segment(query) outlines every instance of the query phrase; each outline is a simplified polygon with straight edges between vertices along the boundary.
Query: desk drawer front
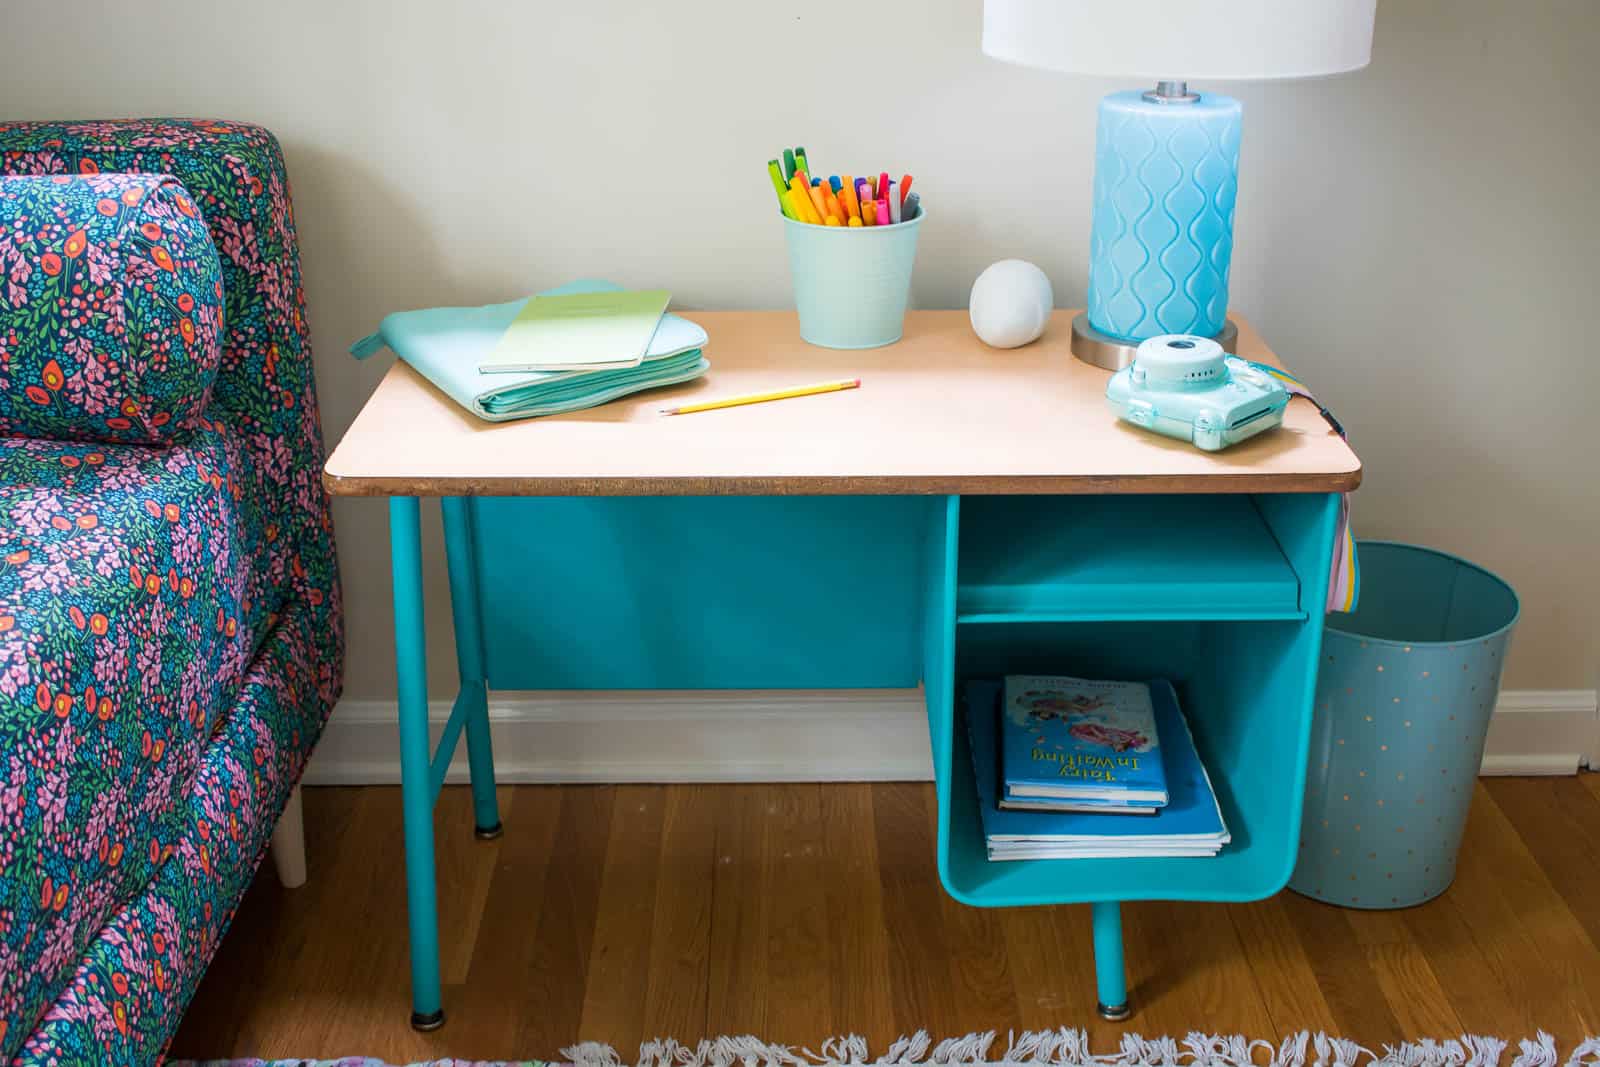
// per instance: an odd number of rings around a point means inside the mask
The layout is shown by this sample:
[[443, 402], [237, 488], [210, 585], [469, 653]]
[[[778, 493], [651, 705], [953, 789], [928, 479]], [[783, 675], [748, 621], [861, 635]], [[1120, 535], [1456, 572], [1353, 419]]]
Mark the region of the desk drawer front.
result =
[[929, 511], [944, 498], [856, 497], [478, 498], [473, 503], [489, 683], [493, 689], [863, 688], [916, 686], [921, 677], [921, 563]]

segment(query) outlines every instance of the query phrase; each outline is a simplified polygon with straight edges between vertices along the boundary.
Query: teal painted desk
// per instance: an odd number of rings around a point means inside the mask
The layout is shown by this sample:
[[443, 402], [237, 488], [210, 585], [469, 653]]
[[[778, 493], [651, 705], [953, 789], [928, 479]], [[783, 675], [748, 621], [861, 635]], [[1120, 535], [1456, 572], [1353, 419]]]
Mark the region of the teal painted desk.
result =
[[[913, 312], [900, 344], [868, 352], [836, 352], [803, 345], [792, 313], [689, 313], [710, 332], [706, 380], [567, 416], [498, 426], [475, 421], [401, 363], [390, 370], [325, 466], [331, 493], [389, 498], [415, 1027], [442, 1024], [431, 810], [459, 737], [466, 735], [478, 835], [500, 835], [487, 707], [489, 689], [924, 688], [938, 800], [938, 869], [950, 894], [977, 907], [1092, 902], [1101, 1010], [1116, 1018], [1127, 1012], [1118, 901], [1143, 899], [1252, 900], [1278, 892], [1294, 866], [1337, 494], [1360, 483], [1360, 462], [1305, 401], [1292, 402], [1284, 428], [1214, 456], [1116, 423], [1102, 400], [1107, 375], [1069, 356], [1070, 312], [1058, 313], [1044, 341], [1018, 351], [991, 351], [972, 338], [964, 312]], [[957, 687], [962, 678], [1010, 672], [1174, 678], [1234, 836], [1217, 858], [987, 862]], [[420, 500], [440, 497], [460, 676], [459, 695], [436, 751], [428, 740]], [[668, 404], [859, 374], [857, 391], [671, 418], [657, 414]], [[1241, 355], [1274, 359], [1248, 325], [1241, 323]]]

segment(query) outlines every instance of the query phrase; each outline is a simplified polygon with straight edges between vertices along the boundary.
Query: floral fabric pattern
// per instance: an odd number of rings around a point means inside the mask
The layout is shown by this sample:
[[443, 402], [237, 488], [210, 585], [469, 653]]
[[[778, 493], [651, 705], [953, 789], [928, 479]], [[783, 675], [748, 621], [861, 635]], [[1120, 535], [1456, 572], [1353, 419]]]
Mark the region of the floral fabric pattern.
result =
[[[187, 120], [0, 125], [0, 174], [42, 176], [0, 211], [0, 309], [5, 403], [15, 412], [49, 348], [33, 321], [11, 336], [18, 308], [61, 330], [73, 302], [112, 282], [88, 275], [91, 242], [122, 255], [121, 275], [151, 286], [122, 297], [124, 333], [115, 332], [115, 296], [70, 320], [57, 340], [90, 337], [58, 363], [62, 385], [39, 384], [83, 425], [66, 381], [85, 372], [80, 353], [104, 354], [106, 372], [138, 406], [125, 432], [147, 442], [60, 440], [74, 429], [5, 422], [0, 435], [0, 1062], [55, 1065], [158, 1062], [265, 851], [271, 832], [340, 688], [343, 642], [340, 594], [327, 501], [319, 483], [323, 451], [286, 178], [277, 142], [259, 126]], [[68, 311], [33, 302], [39, 287], [66, 274], [71, 219], [85, 222], [72, 284]], [[132, 265], [151, 256], [145, 223], [155, 222], [174, 269]], [[205, 277], [203, 234], [182, 222], [205, 223], [215, 250], [209, 298], [200, 280]], [[100, 201], [139, 211], [117, 221]], [[49, 275], [43, 257], [62, 256], [62, 271]], [[216, 377], [206, 398], [207, 357]]]
[[222, 279], [218, 255], [193, 200], [175, 179], [163, 176], [114, 174], [78, 177], [0, 178], [0, 413], [0, 433], [28, 436], [157, 443], [189, 428], [206, 406], [221, 355]]

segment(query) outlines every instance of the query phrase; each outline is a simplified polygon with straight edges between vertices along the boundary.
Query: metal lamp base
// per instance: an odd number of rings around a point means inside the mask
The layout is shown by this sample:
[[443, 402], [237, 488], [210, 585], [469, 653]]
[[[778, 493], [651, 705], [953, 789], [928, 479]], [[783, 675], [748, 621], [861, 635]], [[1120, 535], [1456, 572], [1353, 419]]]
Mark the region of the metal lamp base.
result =
[[[1079, 313], [1072, 321], [1071, 351], [1081, 361], [1112, 372], [1130, 365], [1137, 350], [1137, 344], [1116, 339], [1097, 330], [1090, 324], [1087, 313]], [[1238, 331], [1231, 319], [1227, 319], [1222, 330], [1212, 337], [1228, 354], [1236, 353]]]

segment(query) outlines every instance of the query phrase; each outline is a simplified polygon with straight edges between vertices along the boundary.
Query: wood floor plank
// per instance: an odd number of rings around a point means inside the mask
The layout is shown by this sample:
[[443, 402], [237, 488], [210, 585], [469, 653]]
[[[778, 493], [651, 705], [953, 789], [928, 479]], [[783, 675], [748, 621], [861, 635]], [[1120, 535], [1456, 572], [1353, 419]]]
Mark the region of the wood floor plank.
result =
[[669, 1037], [690, 1041], [707, 1034], [707, 1003], [710, 975], [709, 945], [717, 864], [716, 812], [722, 790], [714, 786], [694, 785], [667, 788], [660, 847], [660, 873], [656, 885], [646, 992], [644, 1038]]
[[762, 891], [769, 901], [766, 944], [747, 947], [765, 951], [769, 962], [766, 985], [765, 1032], [769, 1040], [800, 1047], [835, 1031], [829, 950], [827, 883], [820, 794], [822, 787], [814, 783], [774, 785], [769, 790], [769, 816], [764, 825]]
[[1398, 1025], [1396, 1033], [1404, 1035], [1454, 1035], [1463, 1031], [1462, 1024], [1425, 956], [1415, 944], [1405, 939], [1365, 945], [1364, 951], [1388, 1006]]
[[768, 977], [769, 900], [764, 891], [764, 860], [766, 828], [777, 810], [768, 800], [769, 787], [762, 785], [722, 786], [715, 816], [715, 848], [718, 859], [713, 885], [713, 907], [710, 926], [706, 1035], [765, 1033]]
[[581, 1013], [588, 986], [590, 955], [595, 933], [603, 872], [618, 786], [576, 786], [562, 788], [560, 814], [552, 847], [553, 859], [546, 871], [538, 925], [531, 940], [539, 947], [526, 977], [525, 996], [520, 1002], [520, 1047], [556, 1050], [580, 1035]]
[[944, 893], [937, 873], [934, 835], [929, 830], [929, 815], [934, 797], [929, 787], [907, 783], [889, 783], [875, 788], [873, 809], [880, 878], [890, 951], [890, 989], [896, 1031], [907, 1034], [923, 1028], [947, 1032], [958, 1010], [950, 980], [949, 959], [939, 898]]
[[[435, 813], [437, 890], [440, 916], [441, 978], [446, 985], [461, 986], [465, 981], [469, 970], [489, 889], [492, 883], [504, 837], [488, 841], [479, 840], [472, 831], [475, 822], [470, 788], [442, 789]], [[515, 818], [515, 792], [506, 786], [496, 790], [502, 825]]]
[[1152, 969], [1143, 985], [1150, 992], [1140, 997], [1138, 1011], [1147, 1014], [1152, 1031], [1181, 1034], [1189, 1028], [1185, 1020], [1200, 1018], [1208, 1020], [1205, 1029], [1216, 1032], [1264, 1035], [1273, 1031], [1273, 1021], [1256, 983], [1237, 933], [1215, 905], [1190, 902], [1152, 904], [1143, 902], [1123, 906], [1128, 955], [1147, 956]]
[[[998, 909], [966, 906], [942, 891], [937, 894], [954, 1012], [944, 1033], [955, 1035], [990, 1030], [1005, 1032], [1020, 1028], [1020, 1013]], [[926, 832], [930, 839], [937, 840], [937, 805], [931, 800], [925, 807]]]
[[674, 786], [519, 786], [501, 791], [507, 834], [496, 844], [472, 840], [468, 791], [447, 788], [436, 813], [447, 1026], [430, 1036], [412, 1032], [398, 789], [307, 789], [308, 885], [285, 892], [266, 866], [246, 898], [173, 1044], [179, 1057], [375, 1055], [396, 1063], [444, 1058], [550, 1057], [582, 1035], [612, 1042], [630, 1060], [640, 1039], [751, 1032], [813, 1048], [834, 1031], [863, 1032], [880, 1054], [896, 1034], [925, 1027], [941, 1037], [973, 1030], [1087, 1025], [1097, 1050], [1113, 1049], [1124, 1031], [1180, 1036], [1193, 1029], [1275, 1038], [1294, 1029], [1328, 1029], [1373, 1048], [1420, 1036], [1475, 1032], [1517, 1039], [1543, 1025], [1567, 1051], [1581, 1033], [1600, 1030], [1599, 894], [1591, 889], [1600, 833], [1600, 775], [1490, 783], [1476, 795], [1455, 884], [1438, 900], [1398, 912], [1348, 912], [1287, 893], [1245, 906], [1141, 902], [1124, 906], [1128, 975], [1136, 1016], [1121, 1026], [1096, 1020], [1089, 908], [967, 909], [946, 897], [936, 875], [933, 790], [925, 784]]
[[[1517, 983], [1514, 995], [1522, 1000], [1527, 1014], [1539, 1027], [1563, 1036], [1579, 1036], [1600, 1026], [1600, 952], [1486, 789], [1480, 785], [1474, 798], [1471, 818], [1479, 830], [1469, 848], [1462, 849], [1457, 879], [1470, 872], [1461, 891], [1453, 893], [1480, 941], [1492, 937], [1502, 945], [1503, 981]], [[1536, 971], [1518, 970], [1513, 980], [1510, 960], [1531, 958], [1541, 962]]]
[[604, 1035], [624, 1048], [635, 1048], [643, 1038], [656, 893], [661, 863], [665, 794], [661, 786], [626, 785], [617, 786], [599, 886], [599, 894], [583, 987], [578, 1036]]
[[1227, 906], [1229, 918], [1246, 952], [1250, 968], [1268, 1015], [1272, 1021], [1272, 1034], [1279, 1037], [1304, 1029], [1333, 1032], [1338, 1029], [1338, 1023], [1318, 984], [1316, 971], [1308, 957], [1281, 894], [1267, 900]]
[[[1104, 1022], [1096, 1012], [1096, 992], [1090, 910], [1086, 905], [997, 909], [995, 913], [1002, 931], [1017, 1008], [1019, 1029], [1051, 1029], [1064, 1025], [1086, 1028], [1096, 1047], [1114, 1047], [1129, 1024]], [[1141, 968], [1149, 965], [1137, 952], [1127, 965], [1130, 996], [1141, 997]]]
[[821, 788], [822, 838], [828, 873], [825, 883], [828, 923], [829, 984], [832, 992], [831, 1014], [836, 1031], [864, 1036], [874, 1047], [885, 1048], [897, 1035], [890, 992], [890, 947], [885, 918], [873, 808], [874, 786], [862, 782]]
[[[1484, 782], [1488, 792], [1574, 916], [1583, 925], [1593, 943], [1600, 944], [1600, 889], [1596, 886], [1600, 862], [1600, 791], [1592, 791], [1580, 777], [1547, 779], [1501, 778]], [[1600, 780], [1600, 775], [1585, 775], [1589, 779]]]
[[1343, 910], [1290, 892], [1278, 896], [1300, 943], [1320, 991], [1335, 1022], [1329, 1031], [1353, 1037], [1359, 1034], [1400, 1034], [1400, 1027], [1380, 988], [1377, 977], [1362, 946], [1358, 943]]
[[[528, 976], [542, 948], [535, 935], [542, 918], [542, 890], [555, 863], [555, 846], [562, 813], [563, 789], [549, 786], [516, 786], [514, 815], [508, 819], [503, 812], [504, 834], [497, 844], [496, 868], [485, 899], [477, 940], [465, 984], [446, 990], [447, 1019], [442, 1046], [451, 1054], [478, 1059], [513, 1056], [520, 1045], [521, 1014], [528, 1009]], [[566, 1041], [578, 1038], [576, 1018]]]

